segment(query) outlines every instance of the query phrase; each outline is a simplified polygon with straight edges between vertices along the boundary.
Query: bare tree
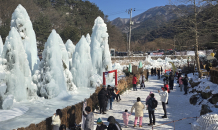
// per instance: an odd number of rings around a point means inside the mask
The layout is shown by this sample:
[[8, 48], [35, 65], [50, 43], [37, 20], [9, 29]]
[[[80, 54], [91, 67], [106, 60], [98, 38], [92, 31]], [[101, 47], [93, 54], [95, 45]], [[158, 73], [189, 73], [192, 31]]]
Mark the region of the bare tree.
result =
[[[194, 31], [194, 36], [195, 42], [194, 47], [195, 45], [195, 58], [197, 70], [199, 74], [199, 78], [203, 77], [202, 76], [202, 72], [200, 68], [199, 56], [198, 54], [199, 42], [198, 37], [199, 39], [199, 32], [198, 27], [197, 16], [207, 4], [216, 4], [216, 0], [170, 0], [171, 3], [177, 2], [175, 3], [191, 4], [193, 5], [193, 9], [194, 17], [188, 17], [187, 21], [188, 20], [193, 26], [185, 27], [181, 26], [177, 28], [186, 29], [190, 29], [193, 33]], [[180, 10], [178, 9], [177, 11], [184, 14], [184, 10]], [[187, 11], [188, 10], [185, 10], [185, 14]], [[181, 44], [180, 45], [181, 47]]]

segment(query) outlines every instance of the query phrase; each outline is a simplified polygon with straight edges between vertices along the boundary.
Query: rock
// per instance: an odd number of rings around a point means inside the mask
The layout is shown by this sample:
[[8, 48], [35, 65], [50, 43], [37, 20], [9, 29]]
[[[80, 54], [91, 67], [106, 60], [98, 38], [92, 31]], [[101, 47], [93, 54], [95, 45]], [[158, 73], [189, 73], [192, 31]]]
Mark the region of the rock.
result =
[[205, 93], [207, 92], [201, 92], [202, 98], [207, 99], [213, 94], [211, 92]]
[[216, 104], [218, 101], [218, 94], [216, 94], [212, 96], [213, 97], [209, 99], [209, 102], [213, 104]]
[[193, 89], [194, 87], [199, 85], [201, 82], [191, 82], [190, 84]]
[[195, 94], [197, 95], [192, 95], [189, 101], [190, 103], [191, 104], [196, 105], [197, 102], [200, 97], [200, 94]]
[[2, 104], [2, 109], [7, 110], [11, 108], [13, 104], [14, 96], [12, 95], [8, 95], [4, 100]]
[[206, 89], [210, 89], [210, 87], [208, 85], [205, 89], [206, 91]]
[[212, 111], [209, 106], [205, 105], [204, 103], [201, 108], [201, 110], [200, 115], [204, 115], [208, 113], [212, 112]]

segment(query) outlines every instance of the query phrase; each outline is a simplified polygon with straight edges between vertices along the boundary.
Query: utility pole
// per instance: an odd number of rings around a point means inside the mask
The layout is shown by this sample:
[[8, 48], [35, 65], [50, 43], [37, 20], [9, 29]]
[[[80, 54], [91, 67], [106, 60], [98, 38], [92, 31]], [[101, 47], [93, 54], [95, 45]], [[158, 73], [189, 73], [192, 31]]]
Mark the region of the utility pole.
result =
[[126, 50], [128, 54], [128, 32], [127, 34], [127, 47]]
[[176, 56], [175, 45], [175, 35], [174, 37], [174, 50]]
[[[128, 54], [130, 57], [130, 49], [131, 35], [131, 25], [133, 25], [132, 16], [132, 8], [128, 10], [128, 14], [130, 14], [130, 21], [129, 34], [129, 45]], [[135, 12], [135, 9], [134, 10]]]

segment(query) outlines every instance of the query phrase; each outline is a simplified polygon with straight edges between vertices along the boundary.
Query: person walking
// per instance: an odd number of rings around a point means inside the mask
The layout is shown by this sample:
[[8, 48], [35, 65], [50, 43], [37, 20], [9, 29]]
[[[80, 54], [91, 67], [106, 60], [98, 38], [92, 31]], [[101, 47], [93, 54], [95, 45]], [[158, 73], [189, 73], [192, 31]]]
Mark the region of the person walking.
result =
[[61, 121], [62, 113], [60, 109], [57, 109], [56, 112], [52, 117], [52, 124], [50, 125], [53, 125], [53, 129], [51, 130], [59, 130], [60, 124], [61, 126]]
[[169, 84], [170, 90], [173, 90], [174, 82], [174, 74], [173, 76], [172, 72], [170, 72], [169, 79]]
[[163, 74], [163, 70], [161, 65], [161, 76]]
[[140, 84], [140, 89], [143, 88], [145, 89], [145, 83], [144, 85], [145, 77], [142, 72], [140, 79], [139, 78]]
[[134, 74], [132, 82], [133, 86], [133, 91], [137, 91], [137, 86], [136, 88], [137, 80], [136, 75]]
[[147, 69], [147, 75], [146, 79], [148, 82], [149, 74], [149, 69]]
[[163, 118], [167, 118], [166, 104], [168, 100], [168, 95], [167, 88], [164, 87], [164, 91], [162, 92], [161, 93], [158, 89], [158, 92], [161, 97], [162, 106], [164, 111], [164, 116], [161, 117]]
[[111, 88], [110, 91], [111, 96], [110, 99], [110, 110], [114, 110], [112, 108], [112, 103], [114, 100], [116, 96], [116, 94], [114, 92], [114, 88]]
[[157, 71], [158, 79], [160, 79], [160, 71], [159, 67]]
[[111, 92], [111, 86], [109, 84], [107, 87], [107, 104], [106, 102], [107, 105], [106, 110], [109, 110], [110, 108], [110, 98], [112, 97]]
[[187, 73], [186, 75], [185, 73], [185, 76], [182, 81], [183, 81], [184, 89], [185, 92], [184, 95], [188, 94], [187, 93], [188, 81]]
[[113, 116], [110, 116], [107, 120], [109, 123], [107, 130], [122, 130], [121, 125], [117, 122]]
[[129, 114], [127, 108], [124, 113], [122, 115], [123, 121], [125, 125], [126, 129], [128, 127], [129, 117], [131, 114]]
[[156, 77], [156, 66], [154, 70], [154, 74]]
[[100, 114], [103, 113], [101, 114], [106, 114], [105, 111], [106, 107], [105, 109], [106, 103], [106, 102], [108, 99], [108, 95], [106, 90], [106, 86], [104, 84], [103, 87], [98, 94], [98, 98], [100, 107]]
[[184, 87], [183, 83], [182, 79], [183, 81], [183, 76], [181, 75], [178, 80], [179, 80], [180, 91], [182, 92], [183, 87]]
[[136, 127], [138, 118], [139, 118], [139, 127], [142, 127], [143, 111], [144, 107], [145, 109], [144, 103], [143, 105], [139, 96], [137, 99], [137, 100], [136, 104], [135, 102], [131, 109], [131, 114], [135, 108], [135, 117], [134, 126], [132, 127]]
[[[91, 109], [88, 105], [85, 109], [85, 113], [83, 110], [83, 116], [87, 119], [85, 121], [84, 130], [94, 130], [94, 115], [92, 111], [91, 113]], [[85, 114], [86, 111], [87, 114]]]
[[[155, 107], [154, 108], [153, 104], [154, 106], [153, 101], [157, 101], [154, 99], [154, 94], [152, 93], [151, 92], [149, 100], [146, 102], [146, 105], [148, 105], [148, 110], [150, 123], [147, 125], [151, 126], [149, 125], [155, 125], [155, 117], [154, 113]], [[153, 117], [153, 121], [152, 119]]]
[[154, 71], [152, 66], [151, 71], [151, 76], [153, 76], [153, 73]]

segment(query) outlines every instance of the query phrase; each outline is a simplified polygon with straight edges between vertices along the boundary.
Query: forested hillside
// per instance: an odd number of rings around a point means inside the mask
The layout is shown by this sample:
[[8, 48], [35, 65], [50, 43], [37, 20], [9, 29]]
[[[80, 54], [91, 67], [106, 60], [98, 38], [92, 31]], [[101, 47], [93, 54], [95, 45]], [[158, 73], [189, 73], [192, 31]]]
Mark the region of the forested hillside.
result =
[[10, 22], [12, 14], [16, 7], [20, 4], [25, 7], [27, 11], [33, 24], [33, 27], [35, 31], [38, 43], [42, 43], [37, 48], [42, 50], [47, 39], [52, 29], [56, 29], [56, 30], [61, 36], [64, 42], [68, 39], [70, 39], [76, 44], [82, 35], [86, 35], [88, 32], [91, 36], [92, 28], [94, 24], [94, 20], [100, 15], [105, 21], [107, 23], [110, 42], [110, 47], [117, 49], [123, 45], [125, 44], [124, 38], [121, 32], [107, 20], [107, 17], [103, 13], [95, 4], [88, 1], [76, 0], [18, 0], [0, 0], [0, 34], [4, 42], [8, 34], [10, 29]]

